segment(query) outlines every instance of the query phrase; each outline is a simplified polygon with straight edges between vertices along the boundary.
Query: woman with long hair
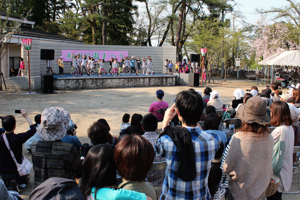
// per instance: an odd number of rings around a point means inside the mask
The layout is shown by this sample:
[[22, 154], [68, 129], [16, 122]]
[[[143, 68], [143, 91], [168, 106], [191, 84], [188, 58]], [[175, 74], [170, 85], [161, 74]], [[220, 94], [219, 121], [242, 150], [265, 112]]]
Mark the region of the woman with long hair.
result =
[[223, 164], [223, 168], [227, 175], [229, 189], [234, 199], [240, 200], [257, 199], [261, 199], [264, 195], [265, 191], [269, 184], [273, 173], [272, 165], [273, 145], [273, 138], [268, 132], [268, 125], [270, 122], [270, 117], [267, 113], [266, 102], [258, 96], [256, 96], [249, 99], [245, 104], [241, 105], [237, 111], [237, 117], [242, 121], [242, 125], [233, 136], [230, 142], [230, 146], [227, 155]]
[[[289, 191], [292, 182], [293, 170], [293, 158], [294, 136], [294, 131], [292, 127], [292, 120], [290, 111], [289, 107], [287, 103], [282, 101], [277, 101], [272, 103], [270, 107], [271, 113], [271, 126], [277, 126], [271, 134], [274, 139], [274, 146], [277, 142], [284, 141], [284, 147], [282, 157], [282, 166], [279, 174], [280, 184], [277, 192], [272, 196], [267, 198], [270, 200], [281, 200], [282, 192]], [[275, 168], [281, 167], [279, 166], [272, 166]]]
[[145, 194], [133, 191], [121, 189], [117, 189], [116, 170], [116, 166], [114, 162], [113, 157], [114, 148], [109, 145], [105, 144], [101, 144], [95, 146], [91, 148], [87, 155], [82, 167], [82, 180], [80, 188], [86, 200], [111, 200], [115, 199], [134, 200], [146, 200], [146, 196]]

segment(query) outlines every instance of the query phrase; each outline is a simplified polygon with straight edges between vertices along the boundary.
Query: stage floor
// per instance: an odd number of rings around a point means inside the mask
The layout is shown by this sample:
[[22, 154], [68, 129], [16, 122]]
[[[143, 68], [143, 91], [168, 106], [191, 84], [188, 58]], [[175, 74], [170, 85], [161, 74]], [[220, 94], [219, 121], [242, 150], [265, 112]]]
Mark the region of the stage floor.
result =
[[90, 76], [89, 76], [86, 74], [85, 74], [81, 76], [76, 75], [74, 76], [71, 74], [62, 74], [64, 75], [57, 74], [53, 75], [53, 78], [54, 80], [59, 79], [79, 79], [77, 78], [83, 79], [87, 79], [104, 78], [140, 78], [145, 77], [143, 78], [150, 77], [175, 77], [175, 75], [165, 74], [156, 74], [158, 73], [151, 75], [150, 73], [149, 75], [143, 74], [139, 74], [137, 75], [134, 73], [130, 75], [129, 73], [124, 74], [122, 73], [119, 75], [114, 76], [109, 73], [108, 74], [99, 76], [99, 75], [94, 73]]

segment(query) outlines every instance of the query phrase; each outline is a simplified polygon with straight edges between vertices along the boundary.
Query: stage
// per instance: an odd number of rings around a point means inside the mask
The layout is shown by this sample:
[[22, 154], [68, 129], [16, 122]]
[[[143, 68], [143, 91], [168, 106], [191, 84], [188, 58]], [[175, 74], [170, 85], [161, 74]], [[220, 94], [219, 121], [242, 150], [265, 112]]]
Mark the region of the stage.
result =
[[134, 74], [130, 75], [129, 73], [125, 74], [117, 75], [116, 76], [109, 74], [100, 76], [96, 74], [89, 76], [85, 74], [82, 76], [76, 76], [78, 75], [73, 76], [70, 74], [66, 74], [62, 75], [56, 74], [53, 77], [53, 84], [54, 90], [65, 90], [88, 89], [94, 89], [115, 88], [141, 87], [160, 86], [174, 86], [176, 81], [176, 75], [160, 74], [147, 75], [145, 74], [137, 74], [139, 75]]

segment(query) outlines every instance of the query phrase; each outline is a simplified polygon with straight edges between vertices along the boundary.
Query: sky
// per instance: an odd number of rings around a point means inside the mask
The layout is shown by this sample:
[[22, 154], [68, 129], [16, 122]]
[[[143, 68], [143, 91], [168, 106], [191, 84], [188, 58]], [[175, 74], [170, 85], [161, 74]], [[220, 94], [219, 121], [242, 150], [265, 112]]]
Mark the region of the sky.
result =
[[[237, 10], [241, 12], [241, 14], [245, 16], [245, 21], [252, 23], [252, 24], [256, 22], [260, 19], [260, 14], [258, 14], [256, 13], [256, 9], [261, 9], [268, 10], [272, 8], [273, 7], [278, 8], [282, 8], [285, 6], [289, 5], [289, 3], [285, 0], [234, 0], [234, 2], [238, 5], [234, 6], [234, 10]], [[299, 4], [300, 0], [294, 0], [295, 4], [297, 1]], [[226, 18], [230, 18], [230, 14], [229, 16], [226, 16]], [[233, 1], [230, 5], [234, 5]]]

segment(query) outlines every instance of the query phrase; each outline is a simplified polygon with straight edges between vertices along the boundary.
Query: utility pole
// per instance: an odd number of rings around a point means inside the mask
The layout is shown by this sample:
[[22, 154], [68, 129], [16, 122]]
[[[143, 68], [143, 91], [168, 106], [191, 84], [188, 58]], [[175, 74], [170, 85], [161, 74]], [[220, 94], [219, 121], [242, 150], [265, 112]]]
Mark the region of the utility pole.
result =
[[[224, 58], [224, 35], [223, 33], [222, 48], [222, 56], [221, 71], [221, 78], [224, 78], [225, 74]], [[224, 24], [225, 12], [223, 8], [222, 11], [222, 24]], [[224, 5], [226, 2], [226, 0], [223, 0]]]

